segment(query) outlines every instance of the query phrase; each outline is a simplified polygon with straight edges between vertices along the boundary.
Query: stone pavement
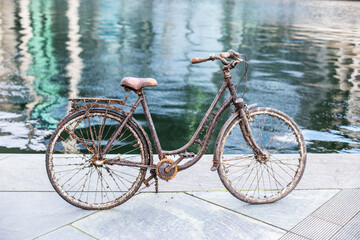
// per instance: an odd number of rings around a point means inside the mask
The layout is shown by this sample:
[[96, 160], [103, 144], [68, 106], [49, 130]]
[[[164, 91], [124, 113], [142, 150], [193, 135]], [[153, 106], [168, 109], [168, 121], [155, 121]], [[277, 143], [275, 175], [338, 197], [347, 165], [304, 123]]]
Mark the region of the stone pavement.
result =
[[212, 156], [207, 154], [193, 167], [180, 173], [170, 182], [159, 181], [160, 194], [153, 193], [154, 187], [147, 188], [123, 204], [111, 210], [99, 211], [88, 211], [77, 208], [64, 201], [52, 188], [46, 174], [43, 154], [0, 154], [0, 239], [146, 239], [316, 239], [360, 239], [360, 154], [309, 154], [304, 176], [296, 189], [285, 198], [273, 204], [259, 205], [251, 205], [240, 201], [227, 192], [223, 186], [216, 172], [210, 172]]

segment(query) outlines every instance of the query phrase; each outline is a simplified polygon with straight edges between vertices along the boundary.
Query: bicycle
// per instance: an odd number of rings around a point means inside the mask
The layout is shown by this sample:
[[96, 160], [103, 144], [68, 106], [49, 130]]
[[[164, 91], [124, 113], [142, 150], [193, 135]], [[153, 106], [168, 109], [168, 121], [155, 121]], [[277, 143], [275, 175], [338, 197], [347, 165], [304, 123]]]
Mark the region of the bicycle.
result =
[[[126, 104], [127, 96], [123, 100], [104, 98], [79, 98], [69, 99], [72, 103], [72, 109], [58, 124], [48, 143], [46, 154], [46, 168], [51, 184], [59, 195], [69, 203], [84, 209], [107, 209], [120, 205], [132, 197], [139, 189], [142, 183], [149, 187], [150, 180], [155, 179], [156, 192], [158, 192], [158, 177], [167, 181], [175, 177], [176, 173], [192, 166], [202, 157], [206, 150], [215, 127], [222, 114], [231, 106], [235, 109], [219, 132], [214, 149], [213, 165], [210, 171], [217, 171], [222, 182], [228, 191], [237, 198], [248, 203], [271, 203], [283, 198], [295, 188], [303, 174], [306, 161], [306, 146], [299, 127], [289, 116], [275, 109], [245, 105], [243, 98], [238, 98], [230, 73], [237, 65], [243, 63], [247, 71], [247, 63], [236, 51], [230, 50], [217, 56], [212, 54], [207, 58], [191, 58], [191, 64], [219, 60], [223, 65], [222, 71], [224, 82], [192, 137], [185, 145], [178, 149], [169, 151], [162, 149], [142, 88], [158, 85], [154, 78], [138, 78], [126, 77], [121, 80], [121, 85], [127, 92], [132, 91], [139, 96], [133, 105]], [[159, 159], [158, 163], [154, 165], [151, 141], [144, 129], [132, 115], [141, 103]], [[231, 94], [220, 106], [217, 111], [213, 111], [227, 88]], [[188, 148], [196, 144], [201, 148], [197, 153], [187, 152]], [[200, 134], [208, 123], [204, 139], [199, 139]], [[168, 156], [179, 156], [175, 161]], [[151, 175], [145, 178], [148, 169]], [[123, 109], [130, 108], [129, 112]]]

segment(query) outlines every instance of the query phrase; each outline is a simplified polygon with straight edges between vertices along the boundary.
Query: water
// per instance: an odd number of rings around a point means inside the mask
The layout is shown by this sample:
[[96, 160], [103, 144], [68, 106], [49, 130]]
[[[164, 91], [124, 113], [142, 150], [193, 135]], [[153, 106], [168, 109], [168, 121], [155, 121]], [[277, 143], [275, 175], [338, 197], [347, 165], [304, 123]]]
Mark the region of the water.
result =
[[[164, 149], [178, 148], [185, 144], [196, 129], [222, 82], [219, 65], [212, 62], [196, 65], [190, 65], [190, 57], [205, 57], [231, 48], [247, 55], [250, 65], [247, 91], [244, 98], [246, 102], [279, 109], [294, 118], [303, 131], [309, 152], [360, 152], [360, 28], [360, 3], [340, 1], [194, 1], [122, 1], [118, 0], [100, 1], [72, 1], [24, 0], [20, 1], [0, 0], [0, 152], [43, 152], [48, 137], [69, 108], [67, 97], [100, 97], [123, 98], [126, 92], [118, 85], [124, 76], [153, 77], [158, 80], [158, 86], [146, 89], [147, 100]], [[134, 115], [144, 126], [146, 122], [140, 109]], [[232, 74], [235, 81], [240, 78], [241, 73], [239, 69]], [[227, 112], [219, 123], [219, 128], [231, 113]], [[135, 100], [134, 94], [129, 94], [129, 103]], [[244, 88], [243, 84], [239, 89], [240, 94]], [[208, 154], [214, 150], [210, 145]], [[216, 140], [214, 135], [211, 144]]]

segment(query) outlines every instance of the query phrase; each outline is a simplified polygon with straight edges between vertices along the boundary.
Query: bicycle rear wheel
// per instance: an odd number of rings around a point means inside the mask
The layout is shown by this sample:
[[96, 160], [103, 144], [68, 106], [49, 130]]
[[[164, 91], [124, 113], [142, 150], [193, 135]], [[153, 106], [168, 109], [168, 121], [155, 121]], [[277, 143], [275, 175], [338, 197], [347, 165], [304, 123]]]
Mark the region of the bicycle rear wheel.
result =
[[146, 143], [141, 133], [135, 125], [130, 122], [128, 122], [123, 130], [116, 139], [112, 145], [109, 152], [102, 159], [112, 159], [113, 163], [108, 164], [107, 161], [102, 162], [96, 162], [98, 159], [96, 154], [100, 153], [105, 146], [111, 136], [122, 122], [125, 117], [115, 112], [98, 109], [94, 109], [87, 113], [83, 111], [74, 114], [60, 124], [53, 134], [49, 141], [46, 156], [46, 165], [48, 176], [52, 185], [62, 198], [73, 205], [85, 209], [108, 209], [116, 206], [126, 201], [136, 193], [145, 177], [147, 168], [143, 167], [127, 166], [114, 164], [114, 161], [125, 160], [129, 162], [149, 165]]
[[239, 117], [234, 118], [225, 128], [225, 129], [219, 137], [219, 150], [217, 156], [219, 162], [218, 173], [223, 184], [234, 196], [243, 201], [250, 203], [269, 203], [274, 202], [284, 197], [294, 189], [300, 180], [304, 171], [306, 160], [306, 146], [302, 135], [296, 123], [287, 115], [277, 110], [269, 108], [258, 108], [250, 110], [249, 116], [249, 123], [252, 134], [257, 144], [269, 156], [265, 159], [258, 158], [248, 146], [240, 129], [241, 121]]

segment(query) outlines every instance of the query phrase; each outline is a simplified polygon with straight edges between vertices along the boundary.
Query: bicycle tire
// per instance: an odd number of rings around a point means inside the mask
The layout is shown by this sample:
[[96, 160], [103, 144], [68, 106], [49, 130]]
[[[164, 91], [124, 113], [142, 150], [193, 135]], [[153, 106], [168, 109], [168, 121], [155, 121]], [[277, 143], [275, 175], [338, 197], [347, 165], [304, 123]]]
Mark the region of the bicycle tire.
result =
[[[46, 153], [46, 167], [49, 180], [56, 191], [64, 200], [77, 207], [90, 210], [100, 210], [112, 208], [123, 203], [132, 197], [137, 191], [141, 185], [146, 175], [147, 167], [142, 167], [124, 166], [104, 163], [100, 166], [95, 165], [92, 159], [94, 159], [94, 149], [100, 152], [107, 142], [109, 138], [116, 128], [121, 124], [125, 117], [122, 115], [113, 111], [101, 109], [93, 109], [88, 112], [80, 111], [73, 114], [61, 122], [51, 137], [49, 141]], [[115, 159], [124, 159], [138, 163], [149, 165], [148, 151], [146, 141], [140, 130], [130, 121], [125, 126], [122, 132], [113, 143], [109, 152], [105, 157]]]
[[224, 185], [233, 196], [245, 202], [254, 204], [271, 203], [280, 200], [290, 193], [296, 186], [299, 182], [303, 174], [306, 163], [306, 147], [304, 139], [298, 126], [289, 116], [277, 110], [269, 108], [258, 108], [250, 110], [248, 116], [250, 128], [253, 136], [257, 144], [260, 148], [268, 153], [268, 160], [257, 159], [254, 153], [246, 143], [240, 129], [241, 120], [238, 116], [227, 122], [220, 133], [218, 149], [216, 159], [219, 163], [218, 170], [219, 177]]

